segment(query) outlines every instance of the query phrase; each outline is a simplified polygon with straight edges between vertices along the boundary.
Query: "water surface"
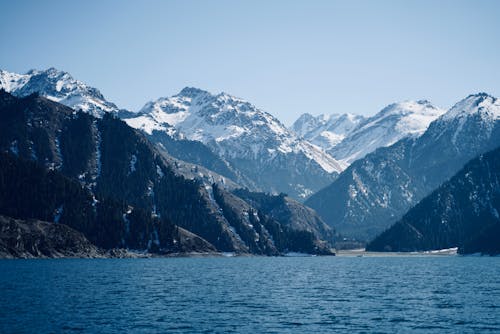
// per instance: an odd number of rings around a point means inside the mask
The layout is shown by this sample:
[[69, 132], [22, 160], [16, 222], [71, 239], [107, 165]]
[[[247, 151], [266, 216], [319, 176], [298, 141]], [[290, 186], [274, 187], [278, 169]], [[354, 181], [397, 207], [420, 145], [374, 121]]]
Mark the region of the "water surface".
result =
[[0, 260], [0, 333], [268, 333], [322, 333], [334, 331], [356, 333], [455, 333], [500, 332], [500, 257], [318, 257], [274, 258], [259, 257], [237, 258], [94, 259], [24, 260]]

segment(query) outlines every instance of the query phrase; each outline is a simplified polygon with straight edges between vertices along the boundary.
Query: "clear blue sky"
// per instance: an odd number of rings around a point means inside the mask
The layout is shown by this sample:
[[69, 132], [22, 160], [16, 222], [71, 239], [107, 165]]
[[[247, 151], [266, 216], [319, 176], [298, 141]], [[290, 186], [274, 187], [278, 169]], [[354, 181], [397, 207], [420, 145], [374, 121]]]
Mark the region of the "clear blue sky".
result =
[[189, 1], [50, 1], [0, 0], [0, 68], [16, 72], [25, 72], [32, 68], [44, 69], [52, 66], [69, 72], [79, 79], [100, 89], [106, 98], [122, 107], [135, 110], [151, 99], [175, 94], [185, 86], [195, 86], [215, 93], [224, 91], [248, 100], [289, 124], [302, 113], [339, 113], [348, 112], [371, 115], [393, 101], [427, 98], [441, 107], [448, 107], [471, 92], [486, 91], [500, 98], [500, 1], [424, 1]]

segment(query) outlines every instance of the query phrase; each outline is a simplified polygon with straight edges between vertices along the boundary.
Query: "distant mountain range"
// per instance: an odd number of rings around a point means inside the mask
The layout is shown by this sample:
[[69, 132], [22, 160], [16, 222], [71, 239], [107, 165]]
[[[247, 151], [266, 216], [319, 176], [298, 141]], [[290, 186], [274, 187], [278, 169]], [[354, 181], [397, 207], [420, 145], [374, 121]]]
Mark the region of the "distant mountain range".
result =
[[[186, 87], [174, 96], [160, 98], [147, 103], [138, 111], [125, 110], [106, 100], [99, 90], [75, 79], [68, 73], [52, 68], [42, 71], [32, 70], [23, 75], [0, 70], [0, 88], [12, 94], [2, 92], [0, 148], [22, 164], [31, 160], [41, 167], [81, 185], [87, 193], [85, 203], [95, 207], [109, 199], [109, 211], [97, 210], [84, 226], [72, 226], [99, 247], [135, 247], [152, 251], [173, 251], [173, 240], [188, 240], [174, 236], [181, 229], [204, 241], [199, 244], [200, 248], [234, 252], [275, 255], [289, 250], [328, 253], [329, 242], [337, 242], [340, 233], [347, 240], [370, 241], [404, 216], [406, 212], [458, 172], [469, 160], [500, 146], [500, 104], [496, 98], [484, 93], [469, 95], [446, 112], [425, 100], [400, 102], [389, 105], [371, 117], [343, 114], [313, 116], [304, 113], [289, 129], [274, 117], [244, 100], [225, 93], [213, 94], [197, 88]], [[101, 214], [112, 215], [116, 226], [108, 239], [94, 230]], [[141, 234], [141, 239], [132, 239], [128, 227], [130, 207], [139, 215], [147, 216], [136, 232]], [[55, 221], [55, 213], [60, 207], [50, 207], [43, 215], [9, 214], [13, 218]], [[396, 249], [393, 237], [387, 237], [385, 246]], [[165, 226], [163, 241], [158, 241], [159, 226]], [[290, 198], [306, 202], [309, 208]]]
[[[214, 169], [223, 175], [251, 189], [275, 193], [284, 192], [298, 199], [304, 199], [315, 191], [329, 184], [347, 166], [336, 160], [322, 149], [302, 139], [298, 138], [274, 117], [258, 109], [248, 102], [225, 93], [214, 95], [196, 88], [185, 88], [179, 94], [169, 98], [162, 98], [148, 103], [137, 113], [119, 109], [115, 104], [106, 100], [99, 91], [73, 78], [67, 73], [51, 68], [45, 71], [32, 70], [26, 74], [18, 74], [0, 71], [0, 85], [7, 91], [17, 96], [26, 96], [34, 92], [77, 110], [81, 110], [99, 118], [106, 112], [110, 112], [125, 120], [131, 126], [141, 130], [156, 142], [160, 143], [176, 157]], [[190, 149], [196, 147], [188, 156], [185, 148]], [[193, 144], [199, 142], [205, 146]]]
[[500, 145], [500, 101], [487, 94], [481, 93], [468, 96], [459, 102], [447, 112], [434, 121], [422, 135], [403, 138], [391, 146], [378, 149], [353, 163], [329, 186], [310, 197], [305, 203], [316, 210], [328, 224], [335, 227], [341, 233], [365, 240], [370, 240], [402, 217], [405, 212], [457, 172], [469, 160]]
[[360, 116], [349, 114], [314, 117], [308, 114], [304, 114], [293, 124], [292, 129], [305, 139], [321, 147], [338, 160], [348, 165], [380, 147], [387, 147], [404, 138], [421, 135], [428, 127], [431, 122], [442, 115], [445, 111], [436, 107], [426, 100], [415, 101], [408, 101], [391, 104], [372, 117], [367, 118]]

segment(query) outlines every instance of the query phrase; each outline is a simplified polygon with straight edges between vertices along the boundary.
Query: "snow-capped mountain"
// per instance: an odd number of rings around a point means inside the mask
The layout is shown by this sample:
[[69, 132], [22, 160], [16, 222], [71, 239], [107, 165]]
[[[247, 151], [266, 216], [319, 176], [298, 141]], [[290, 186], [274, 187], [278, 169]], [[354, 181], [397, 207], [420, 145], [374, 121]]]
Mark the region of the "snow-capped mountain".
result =
[[484, 93], [479, 93], [467, 97], [456, 104], [447, 112], [431, 123], [426, 131], [420, 137], [405, 137], [389, 147], [379, 149], [354, 162], [329, 186], [310, 197], [306, 204], [316, 210], [325, 221], [342, 233], [368, 240], [388, 227], [402, 216], [407, 210], [457, 172], [469, 160], [500, 145], [500, 102], [496, 98]]
[[[276, 255], [289, 251], [331, 254], [327, 242], [335, 234], [310, 210], [282, 195], [274, 196], [246, 193], [259, 199], [262, 211], [231, 193], [226, 181], [197, 166], [177, 166], [184, 163], [171, 158], [147, 140], [144, 135], [107, 112], [100, 119], [72, 109], [43, 97], [35, 95], [19, 98], [0, 89], [0, 186], [0, 214], [24, 219], [35, 218], [68, 225], [84, 233], [91, 241], [104, 248], [120, 247], [162, 253], [168, 250], [183, 252], [206, 249], [203, 243], [213, 250], [266, 255]], [[205, 239], [202, 244], [196, 234]], [[282, 214], [273, 214], [273, 208]]]
[[337, 159], [346, 163], [350, 164], [354, 161], [361, 158], [380, 147], [388, 147], [404, 137], [421, 135], [428, 127], [431, 122], [446, 112], [446, 111], [436, 107], [426, 100], [408, 101], [392, 104], [386, 107], [375, 115], [359, 123], [357, 127], [350, 132], [342, 142], [327, 151]]
[[308, 113], [305, 113], [298, 118], [294, 123], [291, 128], [297, 135], [318, 146], [328, 151], [338, 144], [365, 119], [363, 116], [351, 114], [338, 114], [328, 115], [322, 114], [318, 116], [314, 116]]
[[[0, 70], [0, 88], [17, 96], [25, 96], [36, 93], [77, 110], [81, 110], [97, 117], [102, 117], [105, 112], [110, 112], [127, 121], [129, 125], [142, 130], [147, 134], [161, 134], [180, 141], [175, 150], [183, 153], [177, 157], [211, 168], [217, 167], [216, 171], [252, 189], [273, 192], [286, 192], [295, 197], [306, 197], [313, 192], [330, 183], [345, 166], [334, 159], [320, 148], [295, 136], [276, 119], [269, 114], [259, 110], [248, 102], [224, 93], [216, 95], [194, 88], [186, 88], [179, 94], [170, 98], [161, 98], [145, 105], [139, 113], [119, 109], [116, 105], [106, 100], [98, 90], [74, 78], [68, 73], [52, 68], [43, 71], [33, 70], [21, 75]], [[207, 146], [207, 150], [197, 146], [199, 152], [185, 154], [188, 149], [194, 147], [194, 141]]]
[[70, 107], [76, 110], [80, 109], [97, 117], [101, 117], [104, 112], [118, 112], [119, 108], [114, 104], [106, 100], [99, 90], [89, 86], [80, 81], [73, 78], [69, 73], [52, 68], [43, 71], [35, 70], [31, 70], [25, 74], [18, 74], [0, 70], [0, 88], [17, 96], [26, 96], [36, 92], [49, 99], [60, 103]]
[[271, 192], [286, 192], [295, 197], [305, 197], [329, 183], [335, 175], [344, 169], [344, 165], [333, 158], [318, 147], [296, 136], [274, 117], [244, 100], [225, 93], [214, 95], [196, 88], [184, 88], [180, 93], [172, 97], [159, 99], [148, 103], [140, 110], [136, 117], [124, 119], [129, 125], [142, 130], [146, 133], [152, 135], [156, 132], [166, 133], [171, 136], [202, 142], [227, 161], [248, 178], [254, 181], [263, 190]]

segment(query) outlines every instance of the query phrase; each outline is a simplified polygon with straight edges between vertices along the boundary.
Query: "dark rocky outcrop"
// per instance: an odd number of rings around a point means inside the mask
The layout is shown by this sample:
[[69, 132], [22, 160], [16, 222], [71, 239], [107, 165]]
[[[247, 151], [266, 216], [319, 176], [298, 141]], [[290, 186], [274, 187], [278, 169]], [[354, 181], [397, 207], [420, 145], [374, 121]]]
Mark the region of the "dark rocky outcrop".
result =
[[0, 258], [49, 258], [72, 257], [87, 258], [106, 257], [106, 252], [93, 245], [83, 234], [63, 224], [57, 224], [39, 221], [40, 220], [21, 220], [0, 216]]

